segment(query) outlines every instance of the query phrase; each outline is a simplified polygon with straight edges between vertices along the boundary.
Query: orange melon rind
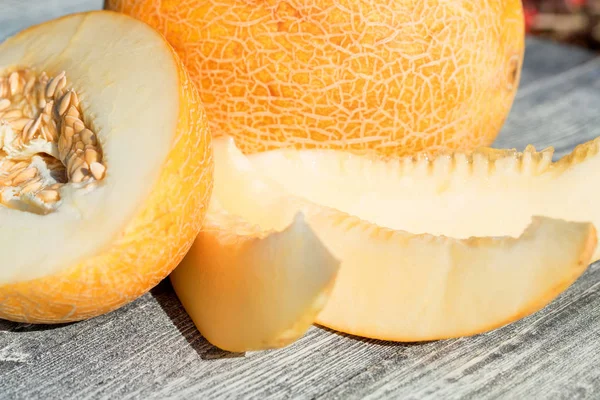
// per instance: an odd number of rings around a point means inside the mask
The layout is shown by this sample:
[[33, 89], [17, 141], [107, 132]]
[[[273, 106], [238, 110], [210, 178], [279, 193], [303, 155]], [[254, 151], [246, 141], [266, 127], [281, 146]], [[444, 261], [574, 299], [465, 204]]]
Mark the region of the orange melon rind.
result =
[[199, 88], [208, 113], [213, 134], [234, 136], [238, 147], [246, 154], [289, 146], [359, 151], [375, 150], [383, 154], [413, 154], [422, 150], [441, 151], [447, 148], [466, 151], [491, 144], [500, 130], [511, 107], [519, 82], [525, 44], [524, 16], [521, 0], [455, 2], [438, 0], [424, 1], [373, 0], [368, 2], [321, 0], [252, 2], [236, 0], [213, 1], [145, 0], [107, 0], [106, 7], [138, 18], [159, 30], [177, 50]]

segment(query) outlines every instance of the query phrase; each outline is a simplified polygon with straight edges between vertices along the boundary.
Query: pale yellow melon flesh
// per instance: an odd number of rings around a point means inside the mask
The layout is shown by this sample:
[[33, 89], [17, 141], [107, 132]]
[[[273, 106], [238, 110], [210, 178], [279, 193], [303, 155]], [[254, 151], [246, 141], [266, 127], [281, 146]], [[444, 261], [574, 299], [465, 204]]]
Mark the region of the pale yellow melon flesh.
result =
[[219, 209], [214, 201], [209, 216], [202, 231], [191, 250], [170, 277], [177, 294], [186, 310], [204, 337], [216, 346], [229, 351], [240, 352], [282, 347], [296, 340], [305, 333], [325, 304], [334, 281], [339, 263], [326, 249], [300, 215], [282, 231], [265, 231]]
[[[506, 193], [514, 196], [518, 191], [509, 186], [514, 179], [521, 186], [523, 194], [542, 168], [538, 163], [547, 156], [481, 152], [472, 159], [460, 155], [440, 161], [380, 160], [333, 151], [277, 151], [245, 157], [231, 141], [218, 139], [215, 146], [215, 183], [213, 199], [229, 212], [264, 229], [284, 229], [301, 210], [308, 224], [341, 265], [332, 293], [316, 321], [331, 328], [358, 335], [389, 340], [412, 341], [440, 339], [474, 334], [487, 331], [539, 310], [573, 282], [586, 269], [596, 246], [595, 228], [590, 224], [569, 222], [541, 217], [534, 219], [527, 229], [519, 231], [516, 238], [499, 229], [482, 238], [454, 238], [424, 234], [414, 234], [398, 229], [404, 218], [414, 225], [421, 218], [432, 226], [429, 214], [441, 215], [434, 207], [441, 201], [436, 198], [459, 184], [463, 187], [461, 200], [465, 206], [477, 203], [475, 196], [488, 197], [486, 191], [501, 183]], [[569, 173], [583, 157], [575, 157], [560, 168], [547, 166], [555, 180], [560, 179], [559, 170]], [[468, 236], [469, 223], [475, 223], [463, 213], [453, 220], [455, 225], [467, 224], [463, 231]], [[487, 211], [506, 221], [508, 212], [499, 209], [503, 202], [499, 199], [496, 207]], [[503, 170], [500, 165], [506, 166], [507, 175], [495, 182], [493, 176]], [[451, 226], [450, 215], [440, 221], [440, 227]], [[386, 215], [394, 230], [382, 226]], [[354, 217], [343, 211], [357, 212]], [[368, 220], [376, 214], [380, 219]], [[415, 198], [422, 202], [407, 202]]]
[[[431, 159], [426, 156], [387, 159], [353, 156], [347, 153], [328, 151], [281, 151], [264, 153], [250, 156], [253, 165], [264, 175], [281, 185], [288, 193], [305, 198], [315, 203], [331, 207], [391, 229], [461, 238], [504, 235], [516, 237], [522, 233], [535, 215], [581, 222], [590, 221], [600, 227], [600, 208], [589, 192], [590, 182], [600, 182], [600, 138], [576, 147], [572, 154], [552, 164], [553, 148], [538, 152], [531, 145], [522, 153], [511, 150], [482, 149], [469, 155], [460, 153], [443, 155]], [[596, 249], [592, 260], [600, 259], [600, 249]]]

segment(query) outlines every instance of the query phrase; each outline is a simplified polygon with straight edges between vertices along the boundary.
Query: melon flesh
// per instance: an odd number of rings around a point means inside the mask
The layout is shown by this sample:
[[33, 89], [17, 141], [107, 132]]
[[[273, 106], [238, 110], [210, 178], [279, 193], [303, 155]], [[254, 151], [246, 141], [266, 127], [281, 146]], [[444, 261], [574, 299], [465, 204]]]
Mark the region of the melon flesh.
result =
[[[201, 333], [208, 341], [224, 350], [240, 352], [279, 348], [292, 343], [306, 332], [326, 303], [338, 272], [339, 262], [323, 244], [306, 221], [302, 213], [289, 207], [289, 198], [270, 191], [269, 187], [258, 180], [245, 181], [246, 174], [233, 176], [221, 186], [231, 195], [223, 199], [227, 205], [231, 201], [240, 205], [251, 205], [258, 198], [247, 190], [269, 191], [271, 195], [260, 200], [265, 207], [260, 209], [261, 214], [273, 223], [268, 226], [257, 225], [228, 210], [216, 197], [212, 198], [203, 229], [182, 262], [170, 275], [171, 282], [182, 304]], [[242, 155], [238, 160], [240, 168], [252, 168]], [[253, 207], [250, 212], [257, 212], [259, 208]], [[221, 153], [228, 148], [219, 146]], [[218, 170], [223, 172], [223, 165], [219, 165]]]
[[[78, 95], [82, 120], [95, 134], [102, 151], [105, 170], [102, 180], [85, 182], [70, 175], [60, 188], [60, 201], [47, 212], [32, 212], [17, 202], [13, 208], [0, 204], [0, 219], [4, 228], [0, 230], [0, 317], [18, 321], [54, 323], [87, 318], [112, 310], [144, 293], [168, 274], [182, 258], [199, 231], [211, 190], [212, 162], [208, 129], [200, 101], [178, 58], [166, 41], [150, 27], [132, 18], [112, 12], [92, 12], [72, 15], [27, 29], [0, 44], [0, 75], [6, 84], [15, 70], [25, 68], [38, 75], [60, 76], [63, 71], [68, 81], [60, 96], [72, 90]], [[62, 143], [53, 142], [35, 150], [41, 155], [56, 154]], [[5, 143], [0, 155], [1, 161], [22, 157], [22, 153], [10, 153]], [[0, 112], [5, 142], [11, 128]], [[61, 98], [58, 94], [53, 98], [57, 105]]]
[[170, 277], [175, 290], [184, 307], [204, 337], [216, 346], [228, 351], [241, 352], [283, 347], [300, 338], [312, 324], [325, 304], [334, 282], [339, 263], [324, 246], [299, 214], [290, 225], [281, 231], [272, 230], [266, 231], [226, 212], [214, 201], [204, 226], [193, 247]]
[[[326, 247], [341, 263], [337, 279], [324, 309], [315, 320], [319, 323], [344, 332], [374, 338], [404, 341], [432, 340], [476, 334], [504, 325], [539, 310], [577, 279], [589, 264], [596, 245], [596, 233], [592, 224], [567, 221], [527, 215], [527, 224], [511, 221], [511, 215], [521, 216], [514, 206], [505, 211], [499, 186], [507, 193], [507, 203], [536, 212], [534, 205], [527, 205], [527, 193], [536, 191], [536, 176], [545, 181], [547, 189], [560, 183], [563, 175], [593, 171], [595, 159], [591, 151], [577, 151], [575, 156], [555, 164], [550, 163], [548, 154], [481, 151], [471, 156], [457, 155], [432, 160], [394, 159], [385, 160], [335, 151], [311, 151], [279, 150], [245, 157], [230, 140], [217, 139], [215, 146], [215, 182], [213, 200], [230, 213], [264, 229], [285, 229], [299, 211]], [[468, 238], [481, 230], [480, 212], [492, 198], [487, 210], [495, 224], [484, 235], [490, 237]], [[444, 228], [460, 225], [456, 239], [444, 235]], [[460, 209], [459, 204], [475, 207], [472, 216]], [[448, 216], [435, 207], [446, 207]], [[422, 233], [429, 229], [439, 235]], [[431, 216], [439, 217], [437, 226]], [[520, 195], [521, 202], [511, 199]]]
[[[353, 156], [347, 153], [327, 151], [278, 151], [249, 156], [253, 165], [264, 175], [281, 185], [286, 192], [325, 206], [331, 207], [379, 225], [416, 234], [425, 233], [460, 238], [476, 236], [519, 236], [530, 223], [532, 216], [541, 215], [553, 218], [584, 222], [590, 221], [600, 227], [600, 209], [589, 192], [589, 183], [600, 179], [600, 138], [577, 147], [572, 154], [552, 164], [553, 148], [537, 152], [531, 145], [522, 153], [511, 150], [482, 149], [469, 155], [460, 153], [441, 155], [431, 159], [426, 155], [394, 159]], [[600, 248], [593, 255], [594, 261], [600, 258]]]

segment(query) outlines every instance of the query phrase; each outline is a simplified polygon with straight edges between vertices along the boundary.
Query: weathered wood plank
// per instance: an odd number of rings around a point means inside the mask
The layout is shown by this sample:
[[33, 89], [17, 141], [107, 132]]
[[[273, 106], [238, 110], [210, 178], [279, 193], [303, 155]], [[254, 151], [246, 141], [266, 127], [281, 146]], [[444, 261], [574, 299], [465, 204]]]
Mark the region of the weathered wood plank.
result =
[[526, 55], [521, 78], [520, 89], [537, 82], [543, 81], [570, 70], [594, 58], [593, 54], [585, 50], [535, 38], [530, 36], [526, 42]]
[[600, 58], [594, 58], [573, 68], [533, 82], [521, 88], [518, 93], [510, 114], [500, 135], [493, 146], [498, 147], [515, 147], [521, 150], [528, 144], [533, 144], [540, 148], [554, 146], [556, 150], [555, 158], [570, 152], [575, 145], [587, 141], [600, 135], [600, 115], [597, 111], [600, 104]]
[[[201, 337], [182, 308], [168, 283], [164, 283], [133, 303], [110, 314], [88, 321], [56, 327], [24, 325], [0, 320], [0, 398], [15, 399], [156, 398], [323, 398], [330, 399], [363, 398], [473, 398], [563, 398], [600, 398], [600, 266], [594, 265], [567, 291], [545, 309], [519, 322], [487, 334], [470, 338], [417, 344], [388, 343], [351, 337], [315, 327], [296, 343], [282, 350], [239, 355], [226, 353], [214, 348]], [[529, 142], [541, 147], [555, 145], [560, 156], [581, 142], [600, 135], [600, 63], [588, 52], [530, 38], [520, 92], [496, 146], [524, 148]], [[5, 0], [0, 3], [0, 39], [26, 26], [70, 12], [102, 7], [102, 0], [25, 1]]]
[[600, 301], [600, 269], [596, 264], [576, 284], [544, 310], [526, 319], [491, 333], [470, 338], [418, 344], [399, 344], [360, 339], [313, 328], [302, 340], [283, 350], [249, 354], [241, 358], [212, 348], [196, 331], [169, 287], [165, 284], [126, 308], [94, 320], [47, 330], [33, 330], [14, 324], [11, 332], [0, 333], [0, 350], [12, 368], [2, 370], [1, 391], [10, 398], [60, 398], [66, 394], [72, 397], [124, 396], [162, 398], [176, 394], [180, 398], [199, 396], [214, 398], [227, 395], [279, 398], [292, 397], [361, 398], [368, 394], [374, 398], [383, 398], [389, 394], [410, 398], [481, 398], [566, 397], [576, 394], [597, 393], [600, 389], [600, 316], [597, 312]]

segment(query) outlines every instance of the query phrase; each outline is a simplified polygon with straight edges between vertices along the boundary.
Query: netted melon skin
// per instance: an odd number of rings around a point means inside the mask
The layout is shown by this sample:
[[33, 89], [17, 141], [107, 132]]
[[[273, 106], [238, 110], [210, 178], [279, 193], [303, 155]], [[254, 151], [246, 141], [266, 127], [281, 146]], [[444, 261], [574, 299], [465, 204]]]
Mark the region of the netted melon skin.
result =
[[193, 79], [198, 85], [209, 116], [213, 135], [232, 135], [244, 153], [291, 146], [302, 148], [335, 148], [361, 152], [372, 150], [386, 154], [406, 155], [425, 150], [433, 152], [443, 149], [469, 150], [492, 144], [511, 107], [518, 84], [524, 49], [524, 21], [520, 0], [475, 2], [463, 2], [378, 0], [373, 2], [277, 0], [256, 3], [237, 0], [218, 1], [130, 0], [107, 0], [106, 7], [139, 18], [162, 32], [181, 56]]

